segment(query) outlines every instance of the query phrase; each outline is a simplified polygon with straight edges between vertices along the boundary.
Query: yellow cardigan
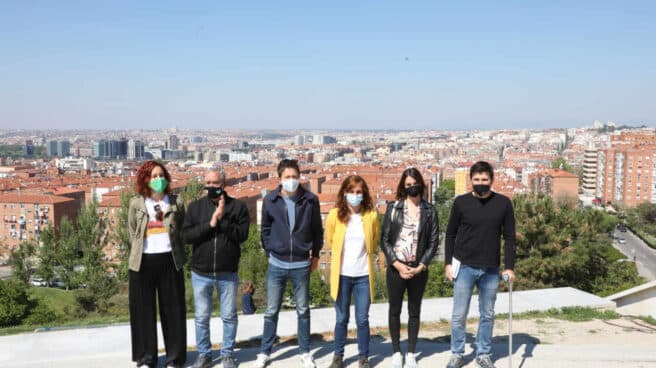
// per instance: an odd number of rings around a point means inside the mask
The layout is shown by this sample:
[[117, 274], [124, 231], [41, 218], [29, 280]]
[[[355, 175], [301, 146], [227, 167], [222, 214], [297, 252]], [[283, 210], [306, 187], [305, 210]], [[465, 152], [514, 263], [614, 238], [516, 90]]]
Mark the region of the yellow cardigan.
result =
[[[332, 251], [331, 260], [330, 289], [332, 299], [337, 300], [339, 285], [339, 280], [341, 269], [342, 253], [346, 228], [346, 224], [341, 222], [338, 217], [338, 208], [333, 208], [329, 213], [326, 220], [325, 231], [326, 241]], [[374, 210], [362, 214], [362, 220], [364, 229], [365, 241], [365, 245], [368, 256], [370, 293], [372, 302], [374, 297], [374, 258], [379, 240], [379, 225], [377, 212]]]

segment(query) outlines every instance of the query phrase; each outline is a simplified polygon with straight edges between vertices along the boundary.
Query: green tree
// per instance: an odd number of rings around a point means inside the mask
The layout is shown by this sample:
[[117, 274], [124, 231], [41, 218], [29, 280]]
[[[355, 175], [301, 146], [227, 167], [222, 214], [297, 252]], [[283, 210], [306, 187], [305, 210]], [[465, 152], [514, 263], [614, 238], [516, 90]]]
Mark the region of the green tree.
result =
[[435, 199], [434, 203], [438, 216], [438, 225], [440, 233], [442, 234], [446, 233], [446, 229], [450, 215], [451, 209], [455, 195], [455, 180], [445, 180], [440, 187], [435, 190]]
[[79, 254], [80, 248], [78, 238], [75, 230], [71, 222], [67, 217], [63, 217], [60, 223], [56, 252], [56, 258], [59, 265], [59, 276], [64, 284], [66, 285], [66, 289], [75, 288], [79, 285], [79, 278], [75, 269], [79, 262]]
[[323, 306], [331, 304], [330, 290], [329, 285], [322, 280], [320, 272], [312, 272], [310, 276], [310, 304], [317, 306]]
[[77, 291], [76, 300], [82, 309], [87, 312], [98, 311], [102, 312], [106, 311], [109, 306], [109, 300], [117, 291], [117, 284], [116, 279], [109, 274], [106, 263], [103, 256], [103, 248], [105, 244], [102, 237], [106, 224], [104, 220], [100, 220], [97, 213], [97, 203], [94, 201], [83, 208], [77, 218], [77, 234], [83, 254], [82, 262], [84, 266], [84, 270], [80, 277], [81, 282], [86, 283], [86, 288], [82, 290]]
[[265, 253], [262, 247], [259, 228], [256, 224], [251, 224], [249, 228], [249, 235], [247, 240], [242, 244], [241, 251], [242, 250], [239, 267], [239, 277], [242, 282], [252, 281], [255, 287], [254, 301], [259, 305], [264, 305], [266, 300], [266, 274], [268, 265], [268, 261]]
[[36, 246], [32, 241], [24, 241], [19, 244], [18, 248], [11, 252], [9, 260], [9, 263], [11, 267], [12, 275], [15, 279], [23, 283], [27, 284], [31, 275], [31, 271], [34, 266], [34, 258]]
[[515, 284], [516, 289], [527, 289], [570, 286], [586, 291], [603, 295], [622, 286], [637, 285], [640, 279], [635, 271], [628, 267], [621, 271], [617, 269], [616, 263], [619, 257], [612, 247], [608, 234], [615, 226], [617, 220], [601, 211], [590, 209], [580, 209], [556, 203], [549, 197], [540, 195], [534, 198], [525, 196], [516, 196], [513, 200], [515, 210], [517, 239], [515, 271], [519, 276]]
[[120, 281], [126, 282], [128, 279], [128, 265], [130, 246], [130, 238], [128, 226], [128, 219], [129, 205], [130, 201], [136, 194], [133, 190], [129, 189], [121, 192], [120, 196], [121, 202], [121, 207], [118, 213], [118, 219], [116, 227], [110, 236], [118, 246], [119, 252], [120, 262], [118, 266], [117, 274]]
[[89, 204], [82, 208], [76, 219], [76, 233], [83, 256], [82, 261], [84, 267], [84, 271], [81, 277], [82, 282], [88, 283], [94, 273], [101, 272], [105, 272], [103, 261], [103, 253], [102, 251], [104, 243], [100, 238], [106, 225], [104, 221], [99, 219], [97, 212], [97, 202], [94, 200]]
[[20, 324], [27, 314], [31, 307], [31, 303], [28, 297], [27, 289], [25, 284], [17, 280], [0, 280], [0, 327], [6, 327]]
[[448, 180], [444, 180], [440, 186], [440, 187], [436, 188], [434, 198], [434, 203], [437, 205], [442, 205], [449, 201], [453, 200], [455, 195], [455, 180], [450, 179]]
[[445, 266], [443, 262], [439, 261], [434, 261], [429, 265], [428, 274], [428, 278], [425, 291], [425, 297], [447, 297], [453, 295], [453, 288], [451, 282], [446, 279], [444, 275], [444, 270]]
[[37, 268], [36, 273], [46, 281], [50, 285], [53, 281], [55, 277], [56, 257], [56, 235], [53, 227], [50, 225], [41, 232], [40, 239], [41, 243], [38, 254], [39, 264]]
[[566, 158], [565, 158], [561, 156], [552, 161], [551, 165], [552, 169], [561, 169], [575, 174], [574, 170], [571, 165], [567, 162]]
[[387, 293], [387, 289], [385, 273], [383, 270], [378, 269], [374, 271], [374, 301], [386, 301], [388, 297]]
[[187, 183], [183, 189], [180, 194], [184, 201], [187, 204], [194, 200], [198, 199], [201, 195], [204, 186], [198, 178], [194, 177], [195, 178], [190, 179]]

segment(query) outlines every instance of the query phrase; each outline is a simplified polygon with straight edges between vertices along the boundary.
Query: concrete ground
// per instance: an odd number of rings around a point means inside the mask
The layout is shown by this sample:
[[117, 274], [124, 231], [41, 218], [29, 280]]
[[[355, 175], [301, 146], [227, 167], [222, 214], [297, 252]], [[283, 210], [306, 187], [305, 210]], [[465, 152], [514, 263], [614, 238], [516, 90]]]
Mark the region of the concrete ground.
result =
[[[648, 325], [623, 326], [623, 319], [615, 326], [599, 321], [601, 326], [587, 326], [579, 323], [537, 319], [538, 321], [514, 321], [512, 359], [514, 367], [656, 367], [656, 331]], [[130, 360], [130, 337], [128, 324], [103, 327], [60, 330], [4, 336], [0, 337], [0, 367], [85, 367], [102, 368], [135, 366]], [[425, 299], [422, 308], [422, 320], [425, 324], [421, 332], [418, 346], [420, 367], [444, 367], [450, 356], [448, 341], [450, 333], [448, 327], [452, 298]], [[584, 306], [596, 308], [612, 308], [614, 304], [593, 295], [570, 288], [559, 288], [518, 292], [513, 293], [513, 312], [540, 311], [568, 306]], [[330, 308], [312, 310], [313, 351], [318, 367], [328, 367], [332, 358], [331, 332], [334, 326], [334, 310]], [[373, 366], [388, 367], [391, 359], [391, 346], [387, 336], [387, 303], [371, 305], [370, 324], [373, 330], [370, 357]], [[236, 354], [241, 367], [250, 367], [258, 352], [257, 341], [262, 329], [262, 315], [240, 316], [237, 340], [242, 342]], [[508, 343], [507, 320], [498, 320], [492, 350], [498, 367], [508, 367]], [[274, 352], [271, 367], [299, 367], [296, 347], [293, 340], [287, 342], [283, 342]], [[278, 334], [282, 336], [293, 336], [296, 331], [295, 311], [287, 311], [280, 314]], [[357, 348], [351, 340], [346, 351], [348, 367], [356, 367]], [[211, 323], [212, 342], [220, 342], [222, 332], [220, 319], [214, 318]], [[496, 306], [496, 313], [508, 313], [508, 295], [500, 292]], [[193, 320], [188, 320], [188, 344], [192, 350], [195, 343]], [[476, 318], [478, 305], [474, 296], [469, 317]], [[188, 366], [196, 359], [196, 353], [188, 352]], [[475, 323], [470, 328], [469, 340], [474, 339]], [[468, 367], [474, 367], [473, 356], [468, 356]], [[401, 320], [408, 320], [404, 312]], [[164, 364], [163, 352], [159, 359]]]

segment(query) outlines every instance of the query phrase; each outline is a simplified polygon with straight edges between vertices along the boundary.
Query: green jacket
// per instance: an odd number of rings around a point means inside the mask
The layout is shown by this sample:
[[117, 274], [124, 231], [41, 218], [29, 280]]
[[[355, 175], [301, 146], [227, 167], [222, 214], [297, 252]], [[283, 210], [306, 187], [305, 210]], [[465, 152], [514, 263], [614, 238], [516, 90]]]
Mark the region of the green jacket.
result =
[[[142, 196], [138, 196], [131, 199], [129, 207], [128, 218], [128, 223], [130, 239], [129, 269], [136, 272], [140, 270], [143, 251], [143, 244], [148, 220], [148, 216], [145, 204], [145, 200]], [[164, 225], [167, 229], [171, 240], [172, 250], [174, 263], [177, 270], [181, 270], [186, 261], [186, 254], [184, 244], [181, 237], [181, 232], [184, 219], [184, 215], [185, 209], [183, 200], [179, 196], [173, 195], [168, 195], [171, 202], [168, 210], [164, 216]]]

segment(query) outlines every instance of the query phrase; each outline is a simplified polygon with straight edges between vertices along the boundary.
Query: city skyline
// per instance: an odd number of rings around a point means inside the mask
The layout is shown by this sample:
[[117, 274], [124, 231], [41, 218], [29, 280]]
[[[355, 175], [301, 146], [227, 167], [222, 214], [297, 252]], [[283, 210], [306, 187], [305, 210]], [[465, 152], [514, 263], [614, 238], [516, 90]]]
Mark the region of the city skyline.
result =
[[586, 125], [595, 119], [635, 125], [656, 125], [656, 107], [650, 101], [656, 85], [656, 51], [648, 46], [656, 34], [656, 6], [649, 2], [616, 3], [583, 1], [574, 3], [512, 4], [476, 4], [476, 9], [461, 4], [369, 2], [363, 3], [338, 2], [329, 4], [280, 3], [218, 4], [208, 2], [180, 5], [155, 2], [94, 4], [76, 3], [3, 4], [0, 13], [0, 34], [6, 35], [0, 55], [0, 127], [80, 129], [89, 127], [122, 129], [139, 128], [228, 129], [359, 129], [478, 130], [482, 129], [565, 128]]

